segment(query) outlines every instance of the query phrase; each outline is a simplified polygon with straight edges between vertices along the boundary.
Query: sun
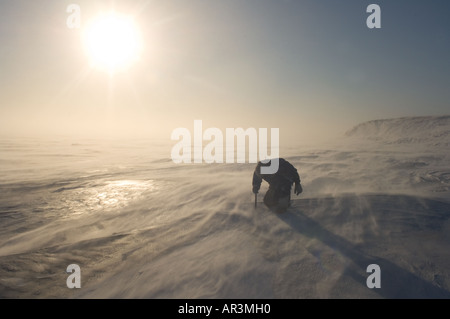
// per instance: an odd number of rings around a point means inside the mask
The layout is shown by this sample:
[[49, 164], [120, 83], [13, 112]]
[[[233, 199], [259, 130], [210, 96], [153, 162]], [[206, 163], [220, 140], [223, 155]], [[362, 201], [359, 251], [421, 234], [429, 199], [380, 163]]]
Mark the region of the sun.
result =
[[88, 56], [93, 67], [107, 71], [110, 73], [115, 73], [126, 69], [139, 59], [142, 47], [142, 42], [139, 30], [134, 22], [132, 18], [115, 13], [107, 13], [99, 16], [88, 24], [83, 33], [83, 42]]

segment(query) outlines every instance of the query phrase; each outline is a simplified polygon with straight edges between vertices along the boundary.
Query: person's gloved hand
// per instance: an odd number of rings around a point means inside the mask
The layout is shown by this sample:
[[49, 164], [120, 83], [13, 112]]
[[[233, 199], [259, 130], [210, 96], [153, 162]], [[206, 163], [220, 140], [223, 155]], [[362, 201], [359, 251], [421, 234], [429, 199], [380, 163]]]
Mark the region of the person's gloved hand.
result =
[[301, 194], [303, 191], [302, 187], [300, 183], [299, 183], [295, 185], [295, 188], [294, 193], [297, 195]]
[[260, 189], [256, 186], [253, 186], [252, 192], [255, 194], [258, 194], [259, 190]]

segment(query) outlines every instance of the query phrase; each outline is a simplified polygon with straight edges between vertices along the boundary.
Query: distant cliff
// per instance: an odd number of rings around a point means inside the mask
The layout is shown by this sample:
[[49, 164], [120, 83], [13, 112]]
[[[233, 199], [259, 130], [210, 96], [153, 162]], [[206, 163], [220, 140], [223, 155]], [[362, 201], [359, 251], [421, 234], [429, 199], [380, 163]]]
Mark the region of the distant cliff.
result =
[[425, 117], [409, 117], [390, 119], [374, 120], [362, 123], [353, 128], [345, 133], [346, 137], [361, 138], [378, 141], [390, 144], [417, 143], [446, 146], [450, 145], [450, 116], [427, 116]]

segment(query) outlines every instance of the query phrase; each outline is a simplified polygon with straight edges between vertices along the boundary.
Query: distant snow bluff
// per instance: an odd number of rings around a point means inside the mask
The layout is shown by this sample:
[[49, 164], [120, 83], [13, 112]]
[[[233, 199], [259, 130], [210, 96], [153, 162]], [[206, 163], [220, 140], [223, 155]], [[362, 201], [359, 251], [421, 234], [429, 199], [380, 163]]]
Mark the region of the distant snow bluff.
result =
[[[202, 120], [194, 120], [194, 132], [192, 136], [190, 129], [184, 128], [178, 128], [174, 129], [171, 135], [171, 140], [179, 142], [173, 146], [171, 153], [172, 161], [177, 164], [184, 163], [188, 164], [195, 163], [246, 163], [246, 156], [248, 152], [248, 163], [257, 163], [258, 159], [264, 162], [270, 160], [268, 152], [269, 148], [268, 143], [268, 128], [249, 128], [245, 130], [242, 128], [226, 128], [225, 134], [218, 128], [209, 128], [203, 131], [203, 124]], [[271, 165], [264, 167], [263, 174], [273, 174], [278, 171], [279, 161], [279, 128], [270, 128], [270, 158], [272, 156]], [[203, 141], [210, 141], [204, 148]]]

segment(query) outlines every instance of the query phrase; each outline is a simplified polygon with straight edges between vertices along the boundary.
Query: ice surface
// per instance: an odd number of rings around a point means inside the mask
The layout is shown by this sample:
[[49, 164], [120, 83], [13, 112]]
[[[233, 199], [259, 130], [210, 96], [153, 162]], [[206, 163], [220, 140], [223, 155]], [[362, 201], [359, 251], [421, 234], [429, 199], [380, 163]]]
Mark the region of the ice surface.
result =
[[[147, 140], [129, 141], [0, 139], [0, 297], [26, 298], [382, 298], [450, 298], [450, 214], [449, 117], [428, 117], [373, 121], [356, 126], [338, 141], [313, 147], [298, 146], [281, 149], [281, 154], [299, 169], [304, 191], [299, 197], [293, 196], [293, 205], [286, 214], [278, 215], [264, 208], [261, 199], [268, 186], [263, 183], [257, 209], [253, 208], [251, 181], [254, 164], [173, 164], [170, 158], [172, 142]], [[366, 267], [373, 263], [380, 265], [382, 273], [382, 289], [368, 289]], [[66, 267], [73, 262], [81, 267], [82, 289], [68, 289]]]

